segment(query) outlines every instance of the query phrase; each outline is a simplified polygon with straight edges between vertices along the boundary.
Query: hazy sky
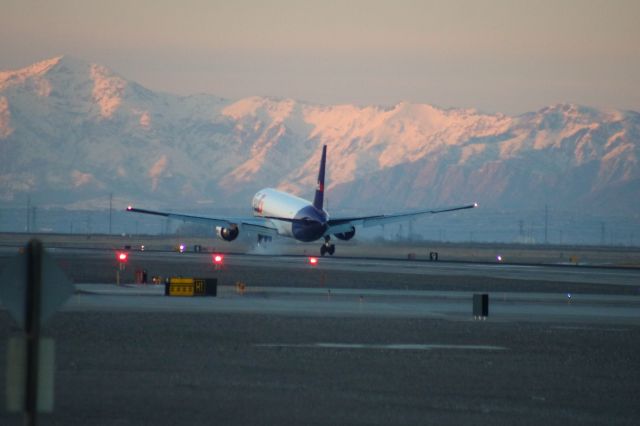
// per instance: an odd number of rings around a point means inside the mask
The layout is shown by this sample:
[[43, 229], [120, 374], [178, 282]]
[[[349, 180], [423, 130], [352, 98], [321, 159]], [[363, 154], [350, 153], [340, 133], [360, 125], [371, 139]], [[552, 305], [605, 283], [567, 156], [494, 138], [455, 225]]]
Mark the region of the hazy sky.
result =
[[444, 107], [470, 107], [489, 112], [522, 113], [561, 101], [640, 111], [640, 0], [595, 0], [359, 1], [238, 1], [90, 1], [0, 0], [0, 69], [17, 68], [58, 54], [67, 54], [109, 66], [117, 72], [148, 87], [179, 94], [210, 93], [233, 99], [251, 95], [287, 97], [319, 103], [394, 104], [402, 100], [429, 103]]

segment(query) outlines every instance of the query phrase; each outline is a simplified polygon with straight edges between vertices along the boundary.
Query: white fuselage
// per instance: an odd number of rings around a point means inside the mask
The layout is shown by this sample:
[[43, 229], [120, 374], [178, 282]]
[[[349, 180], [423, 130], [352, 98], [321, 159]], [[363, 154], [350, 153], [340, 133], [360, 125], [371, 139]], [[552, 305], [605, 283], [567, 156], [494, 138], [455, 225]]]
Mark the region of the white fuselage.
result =
[[[298, 219], [310, 216], [304, 213], [311, 209], [315, 210], [311, 202], [291, 194], [271, 188], [265, 188], [256, 193], [252, 201], [252, 211], [254, 216], [269, 218]], [[280, 235], [296, 238], [292, 221], [272, 219]], [[323, 210], [325, 221], [328, 217], [327, 213]]]

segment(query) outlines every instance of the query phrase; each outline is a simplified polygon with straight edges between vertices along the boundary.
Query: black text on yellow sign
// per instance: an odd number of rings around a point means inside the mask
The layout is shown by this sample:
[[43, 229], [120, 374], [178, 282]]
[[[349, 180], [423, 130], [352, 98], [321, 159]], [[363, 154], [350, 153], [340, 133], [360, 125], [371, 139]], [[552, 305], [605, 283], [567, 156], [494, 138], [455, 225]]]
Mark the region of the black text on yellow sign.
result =
[[168, 291], [165, 293], [170, 296], [181, 296], [185, 297], [198, 296], [216, 296], [217, 292], [217, 279], [213, 278], [171, 278], [168, 284]]

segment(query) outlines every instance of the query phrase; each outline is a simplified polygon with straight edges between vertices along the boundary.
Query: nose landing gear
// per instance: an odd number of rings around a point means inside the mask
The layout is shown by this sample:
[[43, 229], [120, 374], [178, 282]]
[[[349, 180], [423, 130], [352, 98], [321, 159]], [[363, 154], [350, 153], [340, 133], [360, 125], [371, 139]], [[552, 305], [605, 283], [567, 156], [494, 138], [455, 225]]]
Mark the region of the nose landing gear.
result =
[[321, 256], [323, 256], [328, 253], [329, 255], [333, 255], [335, 252], [335, 245], [330, 243], [330, 237], [331, 236], [327, 235], [324, 237], [325, 243], [321, 246], [320, 250]]

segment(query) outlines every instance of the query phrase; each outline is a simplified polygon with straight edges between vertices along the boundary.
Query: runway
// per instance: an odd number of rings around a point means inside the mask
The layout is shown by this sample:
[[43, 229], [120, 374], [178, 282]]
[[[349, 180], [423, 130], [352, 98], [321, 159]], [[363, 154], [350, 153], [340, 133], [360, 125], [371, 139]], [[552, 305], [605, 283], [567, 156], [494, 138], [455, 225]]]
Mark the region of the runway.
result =
[[[40, 424], [155, 425], [188, 424], [464, 424], [491, 423], [516, 424], [636, 424], [640, 413], [637, 396], [640, 392], [640, 296], [637, 292], [639, 270], [629, 269], [401, 261], [362, 259], [324, 258], [313, 268], [304, 257], [283, 257], [228, 255], [218, 271], [207, 254], [132, 252], [121, 287], [114, 284], [115, 261], [112, 252], [54, 250], [51, 254], [76, 283], [76, 293], [46, 327], [46, 333], [57, 340], [56, 406], [53, 414], [42, 416]], [[219, 277], [218, 297], [178, 298], [164, 296], [163, 285], [131, 283], [136, 269], [145, 268], [151, 274]], [[5, 363], [7, 336], [19, 334], [6, 312], [0, 311], [0, 363]], [[489, 317], [485, 320], [473, 319], [471, 297], [476, 291], [490, 294]], [[0, 411], [0, 424], [21, 424], [20, 418]], [[246, 281], [246, 291], [239, 295], [233, 283]]]
[[[142, 251], [129, 251], [129, 258], [123, 279], [133, 282], [135, 270], [147, 270], [149, 276], [206, 275], [216, 275], [222, 284], [232, 285], [236, 280], [244, 280], [251, 286], [275, 286], [312, 287], [323, 285], [333, 288], [382, 288], [420, 290], [481, 290], [488, 291], [617, 294], [640, 295], [640, 268], [600, 267], [580, 265], [529, 265], [505, 263], [455, 262], [437, 262], [364, 258], [322, 257], [316, 267], [309, 265], [307, 256], [283, 256], [224, 254], [224, 265], [215, 271], [210, 254]], [[92, 250], [51, 248], [47, 249], [72, 279], [80, 283], [97, 283], [114, 282], [116, 265], [115, 256], [116, 250]], [[0, 249], [0, 266], [14, 256], [17, 250]]]
[[[379, 273], [460, 276], [476, 276], [502, 279], [592, 283], [637, 286], [640, 290], [640, 268], [613, 268], [566, 265], [517, 265], [502, 263], [437, 262], [379, 259], [328, 257], [320, 257], [317, 269], [336, 271]], [[226, 255], [226, 267], [271, 267], [300, 268], [308, 267], [307, 257], [295, 256]], [[202, 257], [208, 255], [181, 253], [183, 261], [192, 263], [201, 261]], [[143, 253], [151, 260], [157, 255], [157, 259], [166, 258], [165, 254]]]

